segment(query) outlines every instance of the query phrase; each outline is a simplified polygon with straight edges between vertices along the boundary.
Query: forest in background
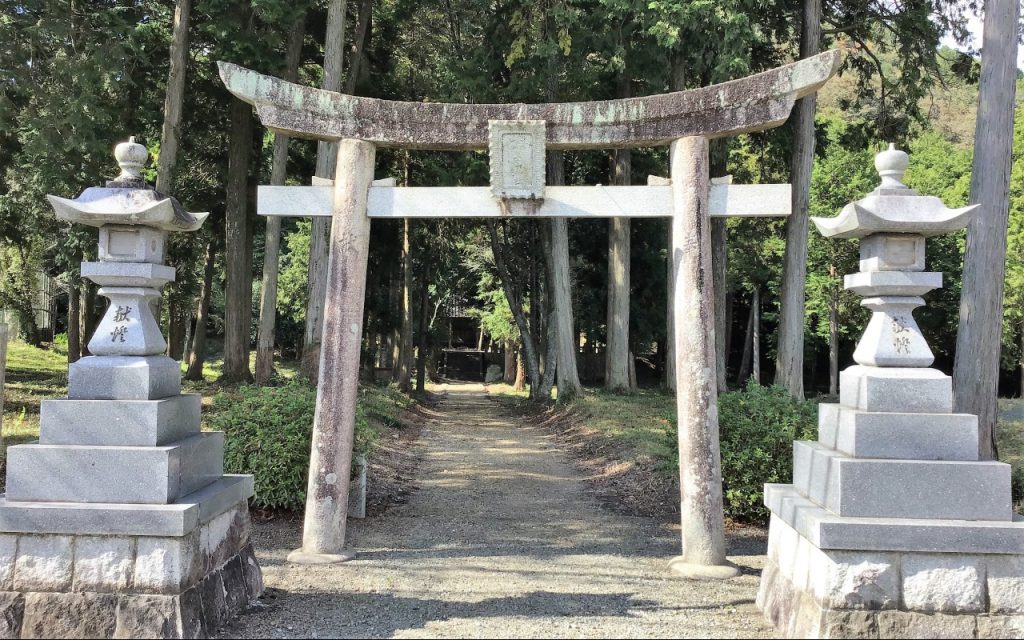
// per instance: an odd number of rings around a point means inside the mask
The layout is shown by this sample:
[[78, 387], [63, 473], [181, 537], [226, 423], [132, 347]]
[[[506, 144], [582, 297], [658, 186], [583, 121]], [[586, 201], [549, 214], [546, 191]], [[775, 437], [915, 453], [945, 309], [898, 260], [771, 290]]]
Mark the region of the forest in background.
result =
[[[188, 362], [188, 377], [202, 377], [204, 359], [223, 350], [223, 380], [273, 382], [273, 357], [298, 359], [306, 376], [315, 379], [326, 266], [326, 220], [267, 220], [254, 215], [257, 184], [308, 184], [312, 176], [332, 177], [329, 145], [275, 136], [261, 127], [250, 107], [230, 97], [218, 79], [215, 61], [225, 60], [308, 84], [365, 96], [431, 102], [527, 102], [610, 99], [704, 86], [785, 64], [815, 48], [842, 47], [847, 51], [843, 71], [818, 96], [812, 146], [802, 139], [798, 113], [780, 129], [714, 142], [712, 176], [732, 174], [736, 183], [794, 182], [799, 149], [813, 149], [809, 213], [828, 217], [877, 186], [873, 155], [891, 141], [912, 153], [906, 183], [955, 207], [969, 202], [980, 65], [974, 55], [937, 47], [943, 35], [964, 41], [965, 16], [978, 8], [964, 2], [588, 0], [583, 1], [365, 0], [312, 2], [29, 0], [5, 3], [0, 30], [0, 306], [16, 315], [23, 339], [36, 345], [46, 339], [35, 323], [40, 271], [56, 278], [63, 300], [57, 333], [67, 333], [69, 359], [80, 357], [104, 305], [94, 286], [78, 278], [78, 262], [95, 258], [95, 230], [57, 223], [44, 195], [73, 196], [116, 175], [111, 146], [133, 134], [154, 156], [148, 179], [190, 209], [214, 214], [201, 233], [173, 235], [169, 261], [179, 271], [161, 309], [171, 356]], [[600, 349], [614, 365], [635, 354], [639, 371], [608, 366], [607, 387], [626, 390], [641, 381], [672, 386], [666, 375], [666, 221], [375, 221], [372, 226], [363, 364], [392, 370], [403, 388], [411, 388], [414, 371], [429, 373], [448, 337], [447, 314], [464, 313], [480, 318], [487, 343], [520, 357], [507, 359], [507, 381], [529, 382], [533, 399], [570, 398], [581, 389], [575, 363], [560, 353]], [[786, 265], [787, 221], [765, 219], [716, 221], [714, 233], [721, 388], [742, 388], [751, 375], [766, 383], [776, 382], [785, 291], [806, 287], [806, 310], [796, 331], [803, 367], [782, 383], [805, 394], [836, 393], [837, 370], [848, 363], [868, 313], [842, 287], [843, 275], [857, 270], [857, 244], [807, 234], [806, 277]], [[1001, 393], [1017, 396], [1024, 383], [1024, 166], [1017, 162], [1012, 173], [1001, 358]], [[945, 271], [945, 285], [917, 315], [943, 371], [952, 371], [957, 343], [964, 233], [929, 240], [929, 269]], [[668, 175], [665, 148], [627, 151], [553, 153], [548, 158], [548, 184], [645, 184], [648, 175]], [[380, 150], [375, 174], [411, 186], [488, 184], [487, 154]], [[1024, 152], [1024, 109], [1018, 109], [1013, 159]], [[558, 324], [567, 320], [571, 335], [559, 335]]]

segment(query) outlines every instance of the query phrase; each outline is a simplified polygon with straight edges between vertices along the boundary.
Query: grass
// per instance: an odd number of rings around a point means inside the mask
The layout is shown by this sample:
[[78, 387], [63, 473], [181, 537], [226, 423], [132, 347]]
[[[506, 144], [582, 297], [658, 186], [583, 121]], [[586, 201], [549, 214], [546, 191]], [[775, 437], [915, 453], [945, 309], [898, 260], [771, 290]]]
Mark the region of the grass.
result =
[[[626, 394], [612, 393], [601, 389], [589, 388], [566, 409], [582, 422], [600, 438], [612, 441], [625, 457], [634, 460], [646, 459], [654, 462], [659, 469], [670, 467], [675, 458], [676, 435], [675, 422], [675, 396], [662, 390], [641, 390]], [[529, 396], [528, 391], [516, 391], [508, 384], [488, 384], [488, 393], [525, 401]]]

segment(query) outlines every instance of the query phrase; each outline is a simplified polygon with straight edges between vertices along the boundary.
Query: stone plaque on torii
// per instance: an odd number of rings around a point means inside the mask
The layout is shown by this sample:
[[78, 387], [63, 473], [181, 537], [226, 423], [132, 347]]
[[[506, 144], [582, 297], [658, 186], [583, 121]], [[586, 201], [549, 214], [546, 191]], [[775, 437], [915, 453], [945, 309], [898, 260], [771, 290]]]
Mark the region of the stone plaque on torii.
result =
[[[302, 547], [289, 556], [291, 561], [315, 563], [340, 562], [355, 556], [344, 547], [360, 354], [370, 223], [371, 218], [445, 217], [671, 217], [677, 390], [680, 457], [682, 554], [671, 562], [672, 568], [685, 576], [727, 578], [739, 573], [725, 558], [718, 437], [710, 235], [710, 215], [783, 216], [790, 214], [790, 185], [710, 184], [707, 140], [771, 128], [785, 123], [796, 100], [816, 92], [838, 69], [841, 52], [834, 50], [746, 78], [699, 89], [636, 98], [591, 102], [535, 104], [458, 104], [401, 102], [352, 96], [294, 84], [228, 63], [220, 63], [221, 78], [231, 93], [254, 106], [264, 125], [277, 133], [338, 143], [334, 182], [298, 187], [260, 187], [258, 211], [263, 216], [332, 216], [328, 285], [310, 471]], [[671, 144], [669, 184], [646, 186], [545, 186], [544, 181], [545, 150], [632, 148]], [[376, 147], [451, 150], [490, 150], [491, 187], [398, 187], [373, 179]]]

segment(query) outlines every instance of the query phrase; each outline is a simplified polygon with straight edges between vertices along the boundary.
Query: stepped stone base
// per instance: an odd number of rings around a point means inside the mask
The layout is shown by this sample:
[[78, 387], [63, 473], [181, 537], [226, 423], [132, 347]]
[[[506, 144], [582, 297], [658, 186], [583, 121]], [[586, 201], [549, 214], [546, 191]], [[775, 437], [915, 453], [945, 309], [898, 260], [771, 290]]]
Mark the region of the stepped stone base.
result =
[[[773, 512], [770, 528], [768, 556], [756, 602], [782, 636], [794, 638], [1024, 638], [1024, 549], [1017, 534], [998, 546], [1003, 553], [979, 553], [975, 548], [959, 549], [947, 548], [947, 553], [936, 553], [925, 543], [919, 547], [923, 551], [887, 550], [881, 539], [867, 540], [860, 550], [824, 549], [785, 521], [812, 507], [796, 505], [787, 518]], [[892, 536], [893, 546], [906, 546], [906, 541]], [[860, 518], [840, 519], [858, 528]], [[916, 520], [913, 528], [921, 530], [929, 525]], [[927, 542], [927, 533], [919, 533], [919, 542]], [[1016, 532], [1024, 529], [1021, 523], [1012, 524]], [[934, 520], [938, 529], [950, 526]], [[935, 538], [942, 538], [941, 531], [935, 531]], [[862, 550], [873, 545], [880, 550]], [[964, 522], [965, 527], [979, 524]], [[806, 518], [801, 524], [807, 530]]]
[[181, 536], [18, 534], [0, 534], [0, 638], [57, 638], [92, 637], [145, 638], [205, 638], [234, 615], [240, 613], [263, 592], [261, 571], [250, 544], [251, 523], [245, 499]]

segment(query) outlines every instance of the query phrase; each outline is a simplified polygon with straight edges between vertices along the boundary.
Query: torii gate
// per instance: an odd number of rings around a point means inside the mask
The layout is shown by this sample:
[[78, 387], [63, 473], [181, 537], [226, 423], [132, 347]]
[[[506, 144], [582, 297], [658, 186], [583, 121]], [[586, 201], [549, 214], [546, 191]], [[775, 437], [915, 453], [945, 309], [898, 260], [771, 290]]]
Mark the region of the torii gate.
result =
[[[833, 50], [770, 71], [710, 87], [645, 97], [595, 102], [532, 104], [457, 104], [400, 102], [352, 96], [294, 84], [221, 61], [220, 76], [231, 94], [252, 105], [267, 128], [291, 136], [337, 142], [337, 162], [334, 183], [300, 187], [259, 187], [260, 215], [332, 217], [327, 292], [316, 411], [302, 547], [288, 556], [292, 562], [327, 563], [347, 561], [356, 555], [344, 546], [347, 514], [371, 218], [422, 217], [671, 217], [675, 362], [680, 460], [682, 551], [669, 565], [684, 577], [729, 579], [739, 571], [726, 560], [717, 413], [710, 215], [789, 215], [790, 185], [752, 185], [710, 184], [707, 140], [780, 126], [787, 119], [796, 100], [817, 91], [839, 68], [841, 52]], [[545, 150], [632, 147], [671, 145], [669, 184], [648, 186], [545, 187]], [[490, 149], [491, 187], [399, 187], [373, 178], [376, 147], [420, 149]]]

